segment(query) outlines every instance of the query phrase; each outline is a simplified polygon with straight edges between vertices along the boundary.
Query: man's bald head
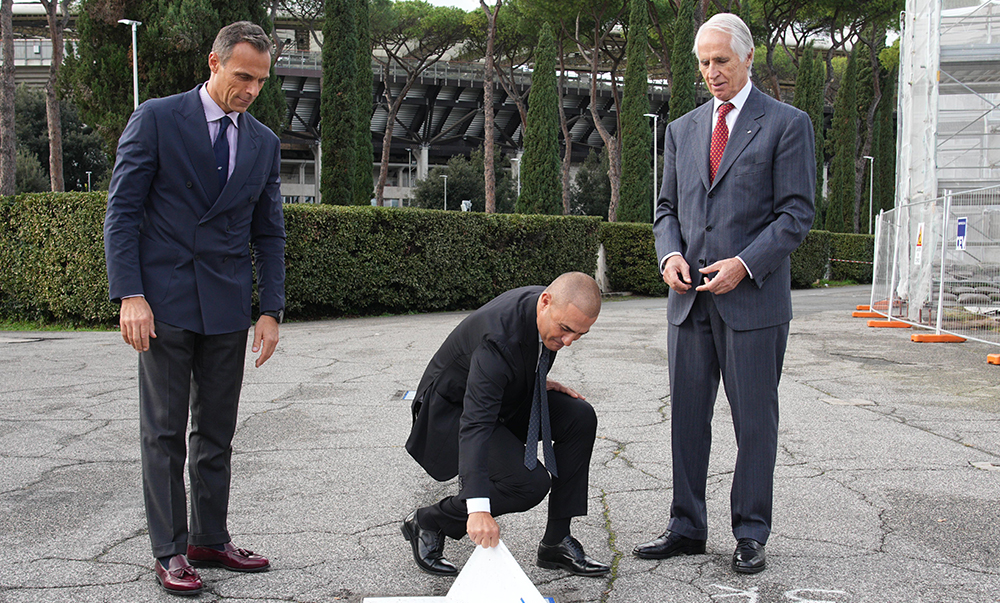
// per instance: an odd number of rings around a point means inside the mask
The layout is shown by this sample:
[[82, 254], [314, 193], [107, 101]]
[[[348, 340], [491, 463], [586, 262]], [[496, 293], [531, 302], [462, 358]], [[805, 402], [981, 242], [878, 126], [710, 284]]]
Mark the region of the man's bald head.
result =
[[600, 290], [595, 280], [587, 274], [580, 272], [567, 272], [558, 277], [544, 290], [551, 295], [553, 305], [561, 308], [570, 303], [590, 318], [596, 318], [599, 314], [601, 307], [601, 295]]

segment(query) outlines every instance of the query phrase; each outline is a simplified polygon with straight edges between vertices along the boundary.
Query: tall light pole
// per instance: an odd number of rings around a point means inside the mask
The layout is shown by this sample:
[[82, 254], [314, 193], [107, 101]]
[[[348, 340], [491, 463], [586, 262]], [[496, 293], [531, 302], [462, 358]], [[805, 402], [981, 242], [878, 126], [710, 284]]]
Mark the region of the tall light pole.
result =
[[658, 195], [657, 184], [657, 162], [658, 150], [657, 146], [658, 132], [657, 124], [658, 120], [658, 114], [648, 113], [644, 116], [653, 118], [653, 141], [654, 145], [653, 152], [653, 180], [652, 203], [652, 220], [655, 220], [656, 203]]
[[412, 204], [412, 161], [412, 148], [407, 146], [406, 150], [408, 154], [407, 179], [408, 192], [407, 196], [409, 200], [411, 206]]
[[514, 170], [514, 174], [516, 178], [516, 192], [518, 198], [521, 193], [520, 168], [520, 163], [521, 157], [514, 157], [509, 160], [515, 165]]
[[447, 210], [447, 193], [448, 189], [447, 185], [448, 175], [441, 175], [440, 177], [444, 179], [444, 210]]
[[871, 156], [863, 156], [864, 159], [869, 161], [869, 218], [867, 232], [871, 235], [873, 214], [873, 178], [874, 158]]
[[142, 24], [141, 22], [128, 19], [120, 19], [117, 23], [131, 26], [132, 39], [133, 69], [133, 85], [134, 109], [138, 109], [138, 85], [137, 62], [137, 50], [136, 37], [137, 27]]
[[87, 177], [87, 193], [91, 192], [91, 176], [92, 172], [90, 171], [86, 171]]

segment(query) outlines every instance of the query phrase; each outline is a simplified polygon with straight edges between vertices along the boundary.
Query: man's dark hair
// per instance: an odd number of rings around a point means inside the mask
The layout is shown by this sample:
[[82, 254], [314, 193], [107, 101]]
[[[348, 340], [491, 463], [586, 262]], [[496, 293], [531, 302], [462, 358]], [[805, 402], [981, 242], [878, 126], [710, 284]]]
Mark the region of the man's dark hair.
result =
[[230, 57], [236, 45], [244, 42], [248, 43], [259, 52], [271, 54], [272, 43], [270, 38], [259, 25], [248, 21], [238, 21], [224, 27], [218, 33], [212, 47], [212, 52], [218, 56], [220, 63], [224, 65]]

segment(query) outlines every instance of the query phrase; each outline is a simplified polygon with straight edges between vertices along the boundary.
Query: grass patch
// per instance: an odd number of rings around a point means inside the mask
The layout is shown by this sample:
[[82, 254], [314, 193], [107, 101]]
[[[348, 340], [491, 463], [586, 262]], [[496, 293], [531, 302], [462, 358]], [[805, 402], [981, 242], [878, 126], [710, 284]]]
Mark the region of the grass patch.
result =
[[118, 325], [85, 324], [81, 323], [34, 320], [23, 320], [0, 318], [0, 331], [54, 332], [61, 331], [118, 331]]

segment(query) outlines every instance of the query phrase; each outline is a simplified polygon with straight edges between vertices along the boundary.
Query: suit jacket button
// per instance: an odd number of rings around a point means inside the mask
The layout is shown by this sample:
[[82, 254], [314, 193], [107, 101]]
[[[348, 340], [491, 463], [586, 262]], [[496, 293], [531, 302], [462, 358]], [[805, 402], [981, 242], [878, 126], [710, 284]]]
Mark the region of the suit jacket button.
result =
[[707, 194], [708, 198], [714, 198], [714, 192], [711, 192]]
[[703, 259], [699, 259], [699, 265], [701, 266], [705, 266], [705, 260]]
[[713, 229], [714, 228], [710, 225], [705, 228], [706, 232], [711, 232]]
[[186, 187], [189, 189], [193, 188], [193, 184], [191, 181], [187, 181], [186, 183]]
[[199, 261], [200, 260], [200, 256], [196, 254], [193, 258], [195, 261]]

